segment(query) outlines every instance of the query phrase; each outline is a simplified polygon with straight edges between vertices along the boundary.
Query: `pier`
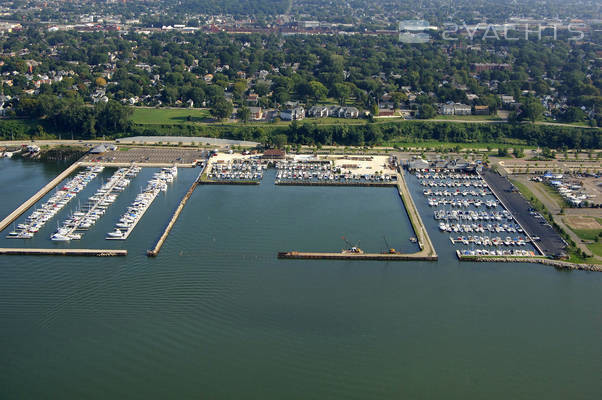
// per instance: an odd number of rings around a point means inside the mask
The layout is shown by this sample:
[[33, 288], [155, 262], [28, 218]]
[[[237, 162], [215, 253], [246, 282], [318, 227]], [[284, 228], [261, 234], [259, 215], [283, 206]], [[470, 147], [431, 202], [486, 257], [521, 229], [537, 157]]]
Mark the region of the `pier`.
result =
[[402, 169], [398, 174], [397, 185], [398, 191], [406, 210], [412, 226], [416, 235], [417, 240], [420, 247], [420, 251], [414, 254], [426, 257], [431, 257], [433, 261], [439, 259], [427, 231], [406, 184]]
[[152, 257], [156, 257], [160, 251], [171, 230], [175, 224], [185, 205], [198, 185], [201, 181], [201, 177], [203, 173], [203, 169], [198, 176], [180, 202], [164, 231], [156, 243], [153, 250], [147, 250], [147, 256]]
[[95, 256], [99, 257], [116, 256], [127, 256], [127, 250], [119, 249], [56, 249], [34, 248], [0, 248], [0, 255], [41, 255], [64, 256]]
[[82, 165], [78, 161], [70, 166], [41, 189], [35, 194], [27, 200], [0, 222], [0, 232], [2, 231], [11, 224], [25, 212], [34, 205], [42, 198]]
[[419, 253], [406, 254], [372, 253], [341, 253], [319, 252], [303, 252], [291, 251], [289, 252], [278, 252], [278, 258], [285, 259], [311, 259], [315, 260], [319, 259], [326, 260], [360, 260], [393, 261], [437, 261], [437, 255], [431, 256]]

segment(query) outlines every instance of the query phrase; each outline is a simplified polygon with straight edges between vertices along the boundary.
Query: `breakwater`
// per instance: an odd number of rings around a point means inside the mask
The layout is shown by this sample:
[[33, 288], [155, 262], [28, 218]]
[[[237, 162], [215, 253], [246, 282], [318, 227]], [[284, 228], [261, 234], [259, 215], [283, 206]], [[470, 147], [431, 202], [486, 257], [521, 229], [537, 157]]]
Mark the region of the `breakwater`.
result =
[[43, 255], [66, 256], [96, 256], [100, 257], [115, 256], [127, 256], [127, 250], [117, 249], [57, 249], [35, 248], [0, 248], [0, 255]]

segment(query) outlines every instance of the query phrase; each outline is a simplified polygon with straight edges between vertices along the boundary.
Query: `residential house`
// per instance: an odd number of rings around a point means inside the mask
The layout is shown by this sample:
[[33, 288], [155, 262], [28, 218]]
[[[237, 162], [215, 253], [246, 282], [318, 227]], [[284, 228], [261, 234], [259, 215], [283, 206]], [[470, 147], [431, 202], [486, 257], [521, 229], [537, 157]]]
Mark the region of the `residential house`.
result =
[[293, 108], [285, 110], [280, 113], [280, 119], [290, 121], [295, 120], [300, 120], [305, 118], [305, 109], [302, 107], [298, 106]]
[[261, 120], [263, 117], [263, 112], [261, 107], [249, 107], [250, 115], [250, 119], [255, 120]]
[[318, 105], [311, 107], [308, 112], [308, 116], [313, 117], [319, 118], [328, 117], [329, 115], [329, 111], [327, 106], [316, 106]]

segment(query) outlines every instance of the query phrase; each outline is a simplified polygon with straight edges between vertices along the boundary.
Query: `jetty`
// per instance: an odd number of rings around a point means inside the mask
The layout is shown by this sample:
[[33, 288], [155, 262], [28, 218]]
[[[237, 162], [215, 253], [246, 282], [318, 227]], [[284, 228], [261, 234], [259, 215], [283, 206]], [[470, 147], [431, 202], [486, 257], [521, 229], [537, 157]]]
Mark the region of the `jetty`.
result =
[[70, 166], [61, 173], [36, 193], [18, 207], [10, 214], [0, 222], [0, 232], [2, 231], [11, 224], [25, 212], [34, 205], [42, 198], [81, 166], [81, 163], [77, 162]]
[[0, 248], [0, 255], [42, 255], [65, 256], [95, 256], [99, 257], [118, 256], [127, 256], [127, 250], [119, 249], [61, 249], [39, 248]]
[[408, 254], [386, 253], [352, 253], [313, 252], [305, 252], [292, 251], [288, 252], [278, 252], [278, 258], [285, 259], [311, 259], [315, 260], [319, 259], [326, 260], [365, 260], [388, 261], [437, 261], [437, 255], [430, 255], [421, 254], [420, 252]]
[[152, 257], [156, 257], [160, 251], [169, 234], [171, 230], [175, 224], [184, 207], [194, 191], [201, 181], [203, 170], [202, 170], [180, 202], [178, 206], [172, 216], [164, 231], [156, 243], [153, 249], [147, 251], [147, 256]]

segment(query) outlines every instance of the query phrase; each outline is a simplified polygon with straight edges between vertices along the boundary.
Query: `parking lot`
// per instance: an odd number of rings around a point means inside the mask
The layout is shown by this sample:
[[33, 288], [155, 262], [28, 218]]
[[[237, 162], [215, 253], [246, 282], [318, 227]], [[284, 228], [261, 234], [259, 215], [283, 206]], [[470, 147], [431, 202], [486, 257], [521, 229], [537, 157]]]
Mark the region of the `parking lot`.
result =
[[566, 247], [566, 243], [553, 227], [547, 223], [546, 219], [538, 213], [534, 212], [530, 204], [510, 182], [507, 178], [489, 170], [484, 169], [481, 174], [498, 197], [521, 225], [529, 234], [533, 238], [540, 237], [536, 242], [537, 246], [543, 251], [546, 256], [550, 256], [559, 255], [565, 251]]
[[101, 154], [89, 154], [85, 155], [82, 161], [91, 162], [133, 163], [152, 164], [192, 164], [197, 160], [206, 159], [206, 151], [195, 149], [169, 148], [130, 147], [122, 147], [113, 151], [107, 151]]

